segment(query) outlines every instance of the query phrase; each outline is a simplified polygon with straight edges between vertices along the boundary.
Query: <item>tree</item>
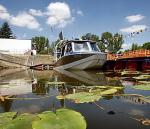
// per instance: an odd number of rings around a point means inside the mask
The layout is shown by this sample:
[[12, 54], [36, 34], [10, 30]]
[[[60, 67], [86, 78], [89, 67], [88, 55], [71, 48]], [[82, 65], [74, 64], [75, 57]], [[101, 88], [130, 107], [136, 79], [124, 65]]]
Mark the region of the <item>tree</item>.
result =
[[90, 40], [94, 41], [99, 42], [99, 36], [98, 36], [94, 34], [88, 33], [84, 35], [81, 37], [83, 40]]
[[9, 24], [6, 22], [4, 22], [0, 30], [0, 38], [14, 38], [13, 34], [10, 27], [9, 28]]
[[143, 44], [142, 47], [142, 48], [150, 50], [150, 42], [147, 42]]
[[133, 50], [137, 50], [141, 47], [137, 45], [139, 44], [133, 43], [131, 47], [132, 52]]
[[33, 37], [32, 39], [32, 43], [35, 43], [36, 45], [36, 47], [37, 53], [42, 54], [48, 54], [49, 48], [49, 42], [48, 38], [44, 37], [45, 36], [41, 36], [39, 37]]
[[124, 44], [123, 36], [117, 33], [113, 35], [112, 33], [108, 32], [104, 32], [103, 34], [102, 32], [101, 39], [100, 45], [101, 43], [100, 47], [101, 45], [100, 50], [102, 46], [103, 51], [105, 48], [109, 53], [113, 53], [116, 54], [122, 47], [123, 42]]

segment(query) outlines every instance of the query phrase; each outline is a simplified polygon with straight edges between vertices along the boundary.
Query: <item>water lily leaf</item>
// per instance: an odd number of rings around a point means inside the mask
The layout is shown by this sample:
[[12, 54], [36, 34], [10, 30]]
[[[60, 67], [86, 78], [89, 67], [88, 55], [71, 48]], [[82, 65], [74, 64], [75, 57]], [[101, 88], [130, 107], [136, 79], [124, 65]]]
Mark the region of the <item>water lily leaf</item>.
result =
[[138, 80], [149, 79], [150, 79], [150, 75], [141, 75], [137, 77], [132, 77]]
[[150, 98], [146, 97], [140, 97], [140, 99], [147, 103], [150, 103]]
[[150, 124], [150, 119], [146, 118], [136, 118], [130, 117], [133, 119], [139, 122], [144, 125], [149, 126]]
[[115, 89], [120, 90], [124, 88], [123, 86], [96, 86], [96, 88], [105, 89], [113, 89], [111, 88]]
[[118, 90], [114, 88], [113, 89], [109, 89], [101, 92], [102, 97], [104, 95], [108, 95], [116, 93]]
[[41, 119], [33, 122], [32, 127], [34, 129], [86, 129], [86, 123], [84, 117], [78, 112], [68, 109], [59, 109], [55, 111], [57, 112], [55, 113], [50, 111], [44, 112], [38, 115]]
[[9, 123], [3, 124], [0, 128], [1, 129], [32, 129], [32, 122], [33, 120], [37, 120], [40, 118], [35, 115], [31, 114], [23, 114], [19, 116], [11, 121], [7, 122]]
[[150, 81], [138, 81], [139, 83], [146, 84], [150, 84]]
[[134, 89], [143, 90], [150, 90], [150, 85], [146, 84], [142, 84], [144, 85], [137, 85], [133, 86]]
[[64, 97], [68, 99], [74, 100], [75, 103], [87, 103], [97, 101], [101, 98], [103, 98], [98, 94], [96, 94], [84, 92], [78, 92], [80, 93], [69, 94]]
[[137, 75], [142, 73], [138, 71], [123, 71], [122, 73], [121, 71], [121, 76], [127, 75], [131, 74], [129, 75]]
[[0, 113], [0, 125], [3, 124], [4, 124], [10, 121], [16, 116], [17, 112], [8, 112], [4, 113]]
[[52, 85], [62, 85], [66, 83], [64, 82], [48, 82], [45, 84]]

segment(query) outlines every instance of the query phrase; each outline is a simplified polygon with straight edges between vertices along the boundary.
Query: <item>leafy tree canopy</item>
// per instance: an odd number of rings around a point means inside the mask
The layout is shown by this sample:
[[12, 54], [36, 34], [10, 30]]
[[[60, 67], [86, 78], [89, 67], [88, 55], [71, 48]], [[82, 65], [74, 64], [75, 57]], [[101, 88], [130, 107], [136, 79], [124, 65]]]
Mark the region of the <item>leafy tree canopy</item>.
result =
[[82, 36], [81, 35], [81, 39], [86, 40], [90, 40], [98, 42], [99, 40], [99, 36], [98, 36], [94, 34], [88, 33], [86, 34]]
[[104, 32], [103, 34], [102, 32], [101, 39], [101, 44], [104, 44], [100, 46], [103, 46], [103, 50], [104, 48], [106, 52], [106, 49], [109, 53], [113, 53], [116, 54], [122, 47], [123, 42], [124, 44], [123, 36], [117, 33], [113, 35], [112, 33], [108, 32]]
[[142, 48], [150, 50], [150, 42], [147, 42], [143, 44]]
[[44, 37], [45, 36], [41, 36], [39, 37], [33, 37], [32, 39], [32, 43], [35, 43], [36, 45], [36, 47], [37, 53], [42, 54], [48, 54], [49, 48], [49, 42], [48, 38]]

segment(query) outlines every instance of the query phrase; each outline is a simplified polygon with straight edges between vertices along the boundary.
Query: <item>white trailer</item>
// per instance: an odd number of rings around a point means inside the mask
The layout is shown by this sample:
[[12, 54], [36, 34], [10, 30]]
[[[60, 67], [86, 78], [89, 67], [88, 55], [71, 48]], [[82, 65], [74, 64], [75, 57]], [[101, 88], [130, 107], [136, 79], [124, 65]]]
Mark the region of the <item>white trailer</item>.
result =
[[13, 39], [0, 39], [0, 53], [7, 54], [24, 54], [30, 51], [31, 51], [32, 47], [31, 42], [31, 40], [27, 40]]

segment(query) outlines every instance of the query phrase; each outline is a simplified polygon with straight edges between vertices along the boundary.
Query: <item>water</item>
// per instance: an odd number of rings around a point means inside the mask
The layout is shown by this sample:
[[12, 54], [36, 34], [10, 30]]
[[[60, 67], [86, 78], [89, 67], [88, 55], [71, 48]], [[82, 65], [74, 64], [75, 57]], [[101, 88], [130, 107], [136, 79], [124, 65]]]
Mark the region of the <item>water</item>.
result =
[[[21, 71], [10, 74], [6, 76], [1, 76], [0, 81], [0, 96], [8, 96], [12, 98], [11, 100], [7, 99], [3, 101], [0, 101], [0, 112], [17, 111], [19, 114], [27, 112], [30, 113], [39, 113], [43, 111], [50, 110], [54, 110], [65, 107], [79, 112], [85, 117], [87, 124], [87, 129], [122, 129], [149, 129], [150, 126], [144, 125], [140, 122], [145, 119], [150, 119], [150, 103], [140, 99], [137, 95], [127, 96], [120, 96], [116, 94], [138, 94], [146, 96], [150, 96], [150, 91], [138, 90], [133, 88], [134, 85], [140, 83], [133, 78], [142, 74], [148, 75], [149, 73], [138, 73], [131, 72], [134, 74], [128, 73], [130, 74], [125, 74], [121, 76], [121, 74], [117, 72], [111, 72], [89, 71], [58, 71], [60, 72], [52, 71], [40, 71], [24, 70], [26, 71]], [[92, 103], [77, 104], [70, 100], [64, 99], [60, 100], [56, 99], [57, 95], [65, 93], [66, 88], [69, 93], [74, 92], [72, 87], [79, 88], [84, 85], [85, 86], [121, 86], [125, 87], [113, 96], [107, 96], [100, 100]], [[58, 85], [54, 84], [50, 87], [47, 82], [65, 82], [65, 88], [59, 87]], [[145, 82], [149, 82], [149, 78], [147, 78]], [[139, 81], [143, 81], [143, 79], [139, 79]]]

